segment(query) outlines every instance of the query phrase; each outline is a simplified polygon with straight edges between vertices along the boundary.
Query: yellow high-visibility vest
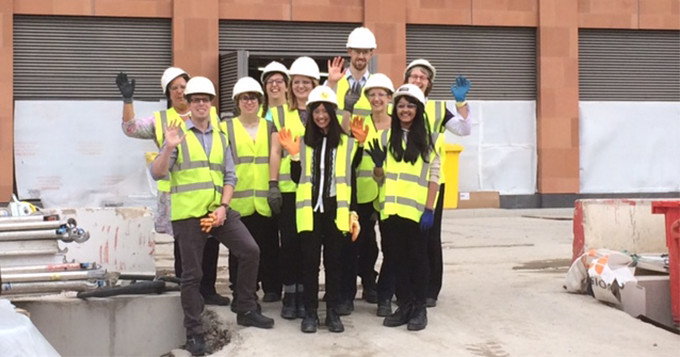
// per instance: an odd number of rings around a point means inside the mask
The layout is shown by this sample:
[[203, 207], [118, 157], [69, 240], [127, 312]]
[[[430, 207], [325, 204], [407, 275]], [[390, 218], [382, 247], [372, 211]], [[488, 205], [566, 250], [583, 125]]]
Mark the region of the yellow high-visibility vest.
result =
[[382, 221], [392, 215], [418, 222], [426, 207], [430, 177], [430, 166], [435, 156], [435, 150], [439, 151], [439, 146], [442, 146], [443, 135], [437, 135], [433, 151], [429, 154], [429, 162], [425, 162], [420, 156], [414, 165], [403, 160], [397, 161], [390, 152], [389, 137], [391, 130], [385, 130], [381, 136], [382, 145], [387, 145], [387, 156], [383, 166], [385, 173], [385, 181], [380, 190], [380, 211]]
[[226, 119], [221, 123], [222, 129], [226, 133], [234, 160], [236, 175], [238, 179], [230, 205], [243, 216], [250, 216], [256, 212], [264, 217], [271, 217], [272, 213], [267, 201], [267, 196], [269, 185], [269, 157], [271, 146], [270, 136], [272, 132], [273, 124], [260, 117], [255, 141], [250, 135], [238, 118]]
[[[430, 127], [430, 132], [434, 135], [438, 133], [445, 133], [445, 128], [443, 124], [444, 118], [447, 110], [445, 101], [427, 100], [425, 107], [425, 112], [427, 116]], [[440, 170], [440, 182], [445, 184], [445, 162], [446, 154], [444, 145], [441, 145], [439, 149], [440, 163], [441, 163]]]
[[[351, 162], [356, 150], [355, 139], [342, 135], [341, 142], [336, 149], [335, 158], [335, 186], [337, 206], [336, 217], [335, 222], [338, 229], [342, 232], [349, 232], [349, 207], [351, 199]], [[315, 202], [312, 202], [313, 197], [312, 168], [313, 148], [307, 147], [301, 140], [301, 148], [300, 163], [302, 172], [296, 192], [296, 220], [298, 232], [309, 231], [314, 231], [313, 209]], [[319, 192], [320, 196], [324, 192]]]
[[[170, 124], [176, 125], [178, 122], [181, 126], [182, 130], [186, 130], [185, 122], [176, 111], [174, 107], [168, 108], [170, 109], [154, 112], [155, 121], [155, 125], [154, 129], [155, 133], [155, 142], [158, 148], [160, 148], [164, 141], [164, 129]], [[159, 192], [170, 192], [170, 185], [169, 176], [167, 176], [157, 181], [157, 188]], [[211, 117], [211, 124], [215, 130], [218, 128], [219, 118], [215, 107], [213, 106], [210, 113]]]
[[[338, 115], [342, 116], [344, 109], [344, 101], [346, 93], [350, 89], [349, 80], [346, 75], [338, 81], [336, 92], [338, 107]], [[362, 88], [361, 95], [359, 99], [356, 103], [351, 114], [364, 117], [371, 114], [371, 105]], [[370, 79], [370, 73], [369, 76]]]
[[[301, 141], [303, 139], [305, 128], [301, 121], [299, 114], [297, 110], [289, 110], [288, 105], [284, 103], [284, 105], [271, 109], [272, 116], [272, 120], [278, 131], [281, 131], [282, 127], [284, 127], [290, 131], [293, 138], [299, 136]], [[290, 193], [295, 192], [296, 185], [291, 178], [290, 169], [291, 161], [289, 153], [283, 148], [283, 156], [281, 160], [279, 172], [279, 188], [282, 193]]]
[[208, 156], [204, 150], [200, 142], [192, 130], [186, 130], [186, 137], [178, 147], [178, 154], [177, 159], [170, 171], [171, 221], [202, 217], [211, 212], [221, 205], [224, 180], [224, 175], [223, 171], [225, 162], [224, 152], [227, 144], [227, 140], [224, 134], [216, 128], [212, 129], [212, 145]]
[[377, 199], [378, 195], [378, 185], [373, 176], [373, 170], [375, 165], [372, 159], [366, 150], [368, 148], [368, 144], [375, 138], [379, 138], [379, 134], [376, 130], [371, 115], [364, 117], [364, 125], [368, 125], [369, 131], [364, 145], [364, 149], [361, 161], [356, 172], [356, 185], [357, 203], [362, 204], [369, 203]]

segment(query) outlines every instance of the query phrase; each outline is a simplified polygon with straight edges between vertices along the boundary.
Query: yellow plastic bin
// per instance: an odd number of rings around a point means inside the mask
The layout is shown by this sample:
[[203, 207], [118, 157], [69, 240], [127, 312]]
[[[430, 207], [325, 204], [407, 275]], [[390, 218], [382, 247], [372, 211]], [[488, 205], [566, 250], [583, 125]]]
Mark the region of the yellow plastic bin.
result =
[[445, 195], [443, 205], [444, 209], [453, 209], [457, 208], [459, 194], [458, 190], [459, 168], [459, 155], [464, 149], [462, 145], [456, 144], [445, 144], [445, 158], [444, 162], [445, 178]]

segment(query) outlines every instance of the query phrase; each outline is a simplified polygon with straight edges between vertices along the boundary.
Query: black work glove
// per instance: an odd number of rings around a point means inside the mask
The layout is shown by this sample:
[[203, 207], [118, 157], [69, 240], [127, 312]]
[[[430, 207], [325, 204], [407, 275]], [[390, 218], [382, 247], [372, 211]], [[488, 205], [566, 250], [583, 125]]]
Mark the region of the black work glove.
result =
[[387, 151], [385, 146], [381, 146], [379, 140], [376, 138], [374, 138], [373, 141], [368, 144], [369, 148], [366, 151], [371, 157], [374, 162], [376, 168], [381, 168], [386, 158]]
[[135, 87], [135, 80], [129, 81], [126, 73], [120, 72], [117, 76], [116, 83], [122, 95], [124, 103], [132, 103], [133, 96]]
[[273, 214], [276, 215], [280, 214], [281, 210], [282, 202], [282, 196], [278, 185], [278, 181], [272, 180], [269, 183], [269, 188], [267, 196], [267, 201]]
[[342, 110], [352, 113], [355, 105], [360, 98], [361, 94], [361, 87], [358, 82], [354, 82], [356, 83], [350, 88], [347, 91], [344, 98], [344, 109]]

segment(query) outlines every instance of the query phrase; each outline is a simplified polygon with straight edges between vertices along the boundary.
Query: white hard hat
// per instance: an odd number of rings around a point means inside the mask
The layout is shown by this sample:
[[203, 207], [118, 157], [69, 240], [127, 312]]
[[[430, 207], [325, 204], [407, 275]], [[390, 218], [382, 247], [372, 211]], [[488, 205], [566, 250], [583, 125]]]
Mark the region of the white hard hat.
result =
[[187, 83], [184, 95], [187, 96], [194, 94], [208, 94], [215, 98], [216, 94], [215, 89], [213, 84], [210, 79], [201, 76], [197, 76], [190, 79]]
[[436, 70], [434, 66], [428, 61], [425, 59], [417, 59], [409, 63], [409, 64], [406, 68], [404, 74], [404, 78], [407, 79], [408, 72], [414, 67], [419, 66], [425, 67], [426, 68], [431, 72], [432, 76], [432, 78], [430, 78], [430, 82], [433, 82], [435, 78], [436, 74]]
[[425, 105], [425, 97], [423, 93], [419, 87], [415, 85], [411, 84], [403, 84], [394, 92], [393, 97], [393, 102], [395, 106], [400, 96], [408, 96], [412, 97], [416, 99], [424, 105]]
[[164, 94], [167, 94], [168, 85], [175, 79], [183, 75], [190, 77], [185, 71], [180, 68], [176, 67], [168, 67], [164, 72], [161, 78], [161, 86]]
[[322, 85], [323, 86], [318, 86], [313, 89], [310, 93], [306, 105], [310, 106], [311, 103], [320, 102], [327, 102], [337, 106], [337, 97], [334, 91], [328, 86]]
[[261, 82], [264, 83], [265, 79], [266, 76], [270, 73], [277, 73], [275, 72], [281, 73], [288, 79], [286, 80], [290, 80], [290, 76], [289, 76], [287, 68], [282, 64], [276, 61], [273, 61], [264, 67], [263, 72], [261, 75]]
[[346, 48], [367, 49], [373, 49], [377, 48], [377, 45], [375, 37], [371, 30], [365, 27], [357, 27], [349, 34], [348, 39], [346, 44]]
[[373, 88], [382, 88], [386, 90], [391, 94], [394, 92], [394, 87], [392, 82], [389, 77], [384, 74], [380, 73], [376, 73], [370, 75], [364, 86], [363, 91], [366, 96], [368, 91]]
[[251, 77], [241, 77], [236, 83], [233, 88], [233, 92], [232, 99], [235, 100], [241, 94], [251, 92], [258, 93], [263, 97], [264, 93], [260, 84], [256, 80]]
[[319, 68], [316, 62], [311, 58], [306, 56], [302, 56], [297, 58], [292, 64], [288, 72], [291, 77], [294, 75], [300, 75], [310, 77], [320, 81], [320, 73]]

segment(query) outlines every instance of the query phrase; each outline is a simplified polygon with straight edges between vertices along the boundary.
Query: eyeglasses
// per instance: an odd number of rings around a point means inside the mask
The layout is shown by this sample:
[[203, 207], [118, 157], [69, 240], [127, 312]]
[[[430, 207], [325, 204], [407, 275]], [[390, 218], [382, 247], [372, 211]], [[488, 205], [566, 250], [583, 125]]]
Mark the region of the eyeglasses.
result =
[[373, 50], [371, 49], [359, 49], [351, 48], [349, 49], [358, 55], [363, 55], [367, 56], [372, 53]]
[[243, 95], [239, 97], [239, 101], [244, 103], [250, 101], [258, 101], [258, 97], [254, 95]]
[[204, 97], [200, 97], [198, 98], [192, 98], [188, 101], [191, 103], [200, 104], [204, 103], [208, 104], [212, 101], [210, 100], [212, 99]]
[[173, 91], [177, 91], [179, 90], [184, 91], [186, 87], [185, 85], [175, 85], [168, 88], [170, 89], [168, 90]]
[[398, 110], [409, 109], [416, 109], [417, 107], [417, 105], [412, 103], [409, 103], [405, 104], [401, 103], [396, 106]]
[[295, 86], [310, 86], [312, 85], [312, 81], [310, 80], [296, 80], [291, 83]]
[[266, 85], [278, 85], [280, 86], [284, 84], [285, 82], [284, 80], [280, 79], [270, 79], [265, 82]]
[[415, 81], [415, 80], [424, 81], [429, 80], [429, 78], [427, 76], [423, 75], [411, 74], [408, 78]]

